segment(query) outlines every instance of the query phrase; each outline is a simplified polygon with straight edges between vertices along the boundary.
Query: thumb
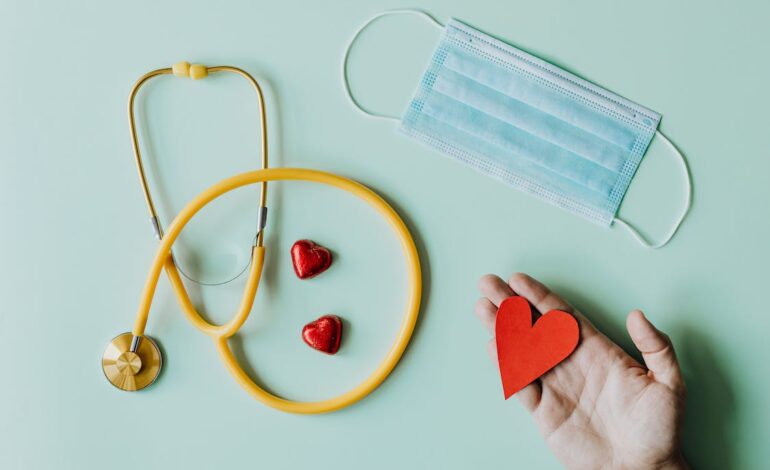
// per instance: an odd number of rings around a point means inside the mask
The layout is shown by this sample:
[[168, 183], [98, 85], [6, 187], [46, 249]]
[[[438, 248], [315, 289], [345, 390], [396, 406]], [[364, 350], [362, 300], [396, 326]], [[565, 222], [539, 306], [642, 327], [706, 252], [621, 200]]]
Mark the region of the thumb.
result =
[[663, 384], [674, 390], [683, 390], [684, 384], [673, 346], [668, 336], [657, 329], [644, 315], [640, 310], [633, 310], [627, 317], [627, 329], [632, 340], [640, 352], [649, 371], [648, 375], [654, 380]]

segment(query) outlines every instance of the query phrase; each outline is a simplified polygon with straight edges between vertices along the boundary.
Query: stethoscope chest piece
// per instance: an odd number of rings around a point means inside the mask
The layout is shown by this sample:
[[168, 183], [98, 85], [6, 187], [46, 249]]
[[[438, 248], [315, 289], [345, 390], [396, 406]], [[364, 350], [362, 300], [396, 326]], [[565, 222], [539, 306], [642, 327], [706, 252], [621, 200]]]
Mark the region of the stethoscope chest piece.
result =
[[162, 362], [161, 353], [156, 343], [146, 335], [135, 341], [134, 336], [131, 332], [126, 332], [112, 339], [105, 350], [102, 359], [102, 366], [104, 374], [111, 384], [124, 391], [135, 391], [143, 389], [154, 382], [160, 373]]

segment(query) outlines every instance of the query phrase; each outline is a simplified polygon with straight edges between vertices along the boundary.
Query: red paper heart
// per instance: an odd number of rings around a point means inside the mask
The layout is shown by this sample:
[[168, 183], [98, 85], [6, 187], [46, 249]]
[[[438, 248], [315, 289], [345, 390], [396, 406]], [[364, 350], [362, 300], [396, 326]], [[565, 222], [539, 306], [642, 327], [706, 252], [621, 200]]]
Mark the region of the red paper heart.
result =
[[294, 268], [296, 275], [301, 279], [306, 279], [316, 276], [329, 268], [332, 262], [332, 257], [331, 253], [328, 249], [309, 240], [300, 240], [295, 242], [291, 249], [291, 255]]
[[303, 327], [302, 334], [303, 340], [311, 347], [327, 354], [334, 355], [338, 350], [340, 345], [342, 333], [342, 322], [340, 318], [334, 315], [325, 315]]
[[514, 296], [505, 300], [500, 304], [497, 314], [495, 328], [497, 352], [505, 400], [541, 376], [568, 357], [578, 345], [579, 329], [577, 321], [573, 316], [563, 311], [553, 310], [543, 315], [533, 324], [529, 302], [521, 296]]

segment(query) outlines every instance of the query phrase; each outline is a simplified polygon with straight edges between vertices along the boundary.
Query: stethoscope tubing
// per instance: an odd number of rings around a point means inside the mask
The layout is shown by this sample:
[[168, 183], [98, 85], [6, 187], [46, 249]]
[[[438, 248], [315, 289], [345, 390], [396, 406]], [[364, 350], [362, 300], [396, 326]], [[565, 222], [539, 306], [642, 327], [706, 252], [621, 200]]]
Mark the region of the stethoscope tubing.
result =
[[[161, 272], [165, 268], [181, 306], [187, 317], [195, 326], [213, 339], [223, 362], [236, 381], [254, 397], [269, 406], [288, 412], [306, 414], [330, 412], [350, 405], [365, 397], [384, 381], [403, 355], [415, 327], [419, 312], [422, 290], [419, 256], [413, 239], [406, 225], [391, 206], [373, 191], [358, 182], [330, 173], [317, 170], [300, 168], [275, 168], [257, 170], [244, 173], [223, 180], [204, 191], [187, 204], [177, 215], [160, 241], [145, 283], [132, 333], [138, 338], [144, 335], [152, 302]], [[407, 292], [406, 311], [394, 341], [379, 366], [362, 382], [351, 390], [331, 399], [312, 402], [298, 402], [282, 398], [268, 392], [255, 383], [244, 371], [230, 349], [227, 341], [246, 321], [253, 305], [262, 271], [265, 252], [264, 246], [254, 246], [252, 254], [252, 264], [238, 311], [232, 319], [223, 325], [214, 325], [202, 318], [191, 302], [171, 256], [171, 247], [186, 225], [204, 206], [225, 193], [250, 184], [265, 183], [269, 181], [308, 181], [335, 187], [355, 195], [376, 209], [385, 219], [397, 235], [406, 260], [407, 274]]]

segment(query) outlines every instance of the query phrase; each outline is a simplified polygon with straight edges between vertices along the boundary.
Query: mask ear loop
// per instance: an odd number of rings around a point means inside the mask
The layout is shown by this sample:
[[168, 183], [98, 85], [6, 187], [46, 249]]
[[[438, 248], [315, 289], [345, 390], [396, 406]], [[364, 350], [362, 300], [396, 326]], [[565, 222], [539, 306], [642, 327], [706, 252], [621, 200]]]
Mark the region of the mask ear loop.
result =
[[416, 9], [394, 9], [378, 13], [371, 17], [357, 29], [351, 38], [346, 47], [342, 63], [342, 79], [346, 94], [352, 105], [362, 114], [368, 117], [380, 118], [400, 122], [400, 117], [369, 110], [365, 107], [353, 96], [349, 81], [348, 72], [348, 59], [353, 45], [363, 31], [369, 27], [374, 22], [381, 17], [400, 14], [413, 14], [422, 17], [440, 29], [445, 26], [427, 12]]
[[671, 240], [676, 233], [683, 222], [691, 207], [692, 201], [692, 178], [685, 158], [681, 151], [662, 133], [656, 129], [656, 136], [661, 138], [667, 145], [678, 157], [684, 171], [686, 186], [686, 199], [684, 208], [678, 220], [665, 238], [656, 244], [649, 241], [633, 226], [619, 217], [614, 218], [616, 222], [629, 231], [636, 241], [647, 248], [656, 249], [663, 247]]

